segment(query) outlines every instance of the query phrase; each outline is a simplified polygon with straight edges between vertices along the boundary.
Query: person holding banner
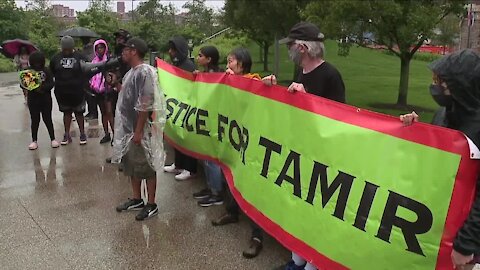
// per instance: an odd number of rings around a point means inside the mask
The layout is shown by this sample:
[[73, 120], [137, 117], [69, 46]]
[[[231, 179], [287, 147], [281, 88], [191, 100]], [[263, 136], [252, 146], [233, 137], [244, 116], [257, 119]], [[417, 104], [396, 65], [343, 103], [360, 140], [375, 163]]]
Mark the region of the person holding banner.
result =
[[[431, 63], [429, 66], [433, 73], [433, 82], [430, 86], [430, 92], [434, 100], [441, 106], [446, 108], [446, 127], [461, 131], [466, 135], [470, 150], [472, 159], [480, 159], [480, 152], [478, 147], [480, 146], [480, 100], [479, 96], [480, 90], [480, 55], [473, 51], [468, 49], [453, 53]], [[451, 254], [452, 262], [456, 269], [463, 269], [468, 263], [480, 263], [480, 226], [480, 177], [479, 177], [475, 199], [469, 215], [462, 228], [458, 231], [455, 239], [453, 243], [453, 249]], [[414, 112], [399, 117], [405, 126], [409, 126], [418, 120], [419, 116]]]
[[[193, 194], [193, 197], [198, 200], [198, 206], [207, 207], [214, 205], [220, 205], [224, 202], [221, 194], [224, 189], [224, 185], [225, 179], [221, 167], [214, 162], [209, 160], [204, 160], [204, 168], [206, 180], [208, 188], [203, 189], [200, 191]], [[203, 68], [203, 72], [220, 72], [221, 70], [218, 64], [220, 56], [217, 48], [213, 46], [206, 46], [201, 48], [200, 49], [197, 58], [197, 62], [200, 67]], [[196, 70], [194, 74], [201, 72]]]
[[[325, 47], [323, 42], [324, 36], [316, 25], [306, 22], [300, 22], [292, 27], [287, 37], [279, 41], [280, 44], [286, 44], [288, 48], [290, 59], [304, 70], [299, 73], [298, 79], [288, 87], [288, 91], [293, 93], [298, 92], [307, 93], [343, 103], [346, 103], [345, 92], [345, 86], [341, 75], [335, 67], [324, 60]], [[292, 260], [285, 265], [278, 268], [288, 270], [313, 270], [317, 269], [314, 265], [308, 262], [296, 253], [292, 252]], [[271, 75], [271, 81], [275, 83], [276, 81], [275, 75]]]
[[[244, 48], [237, 48], [230, 52], [227, 58], [227, 67], [226, 74], [237, 75], [256, 80], [261, 80], [267, 85], [272, 81], [270, 77], [261, 78], [259, 74], [255, 73], [251, 73], [252, 61], [251, 56], [248, 50]], [[235, 200], [229, 189], [227, 187], [225, 198], [226, 213], [221, 216], [212, 222], [212, 226], [221, 226], [238, 222], [240, 212], [240, 208], [238, 204]], [[263, 230], [256, 224], [253, 222], [251, 223], [252, 231], [249, 247], [241, 253], [246, 259], [254, 258], [258, 256], [263, 248]]]
[[[120, 212], [134, 210], [142, 210], [134, 219], [141, 221], [152, 217], [158, 214], [158, 208], [155, 201], [156, 185], [156, 171], [162, 168], [164, 160], [163, 141], [163, 128], [166, 120], [164, 95], [158, 85], [158, 78], [155, 68], [143, 62], [144, 57], [148, 50], [148, 46], [141, 38], [131, 38], [125, 45], [122, 55], [122, 60], [132, 68], [126, 74], [121, 85], [114, 77], [116, 87], [120, 89], [115, 122], [115, 130], [112, 163], [122, 163], [124, 168], [124, 174], [130, 178], [133, 192], [133, 198], [118, 206], [116, 210]], [[144, 178], [146, 181], [148, 201], [146, 205], [141, 196], [141, 183]]]
[[[195, 66], [193, 62], [188, 58], [189, 53], [189, 49], [187, 41], [182, 36], [176, 36], [169, 40], [168, 45], [169, 47], [168, 52], [172, 62], [174, 66], [189, 72], [193, 72], [195, 70]], [[181, 181], [187, 180], [195, 177], [197, 172], [197, 160], [175, 149], [175, 162], [172, 164], [164, 168], [164, 171], [168, 173], [172, 173], [176, 174], [175, 177], [176, 180]]]

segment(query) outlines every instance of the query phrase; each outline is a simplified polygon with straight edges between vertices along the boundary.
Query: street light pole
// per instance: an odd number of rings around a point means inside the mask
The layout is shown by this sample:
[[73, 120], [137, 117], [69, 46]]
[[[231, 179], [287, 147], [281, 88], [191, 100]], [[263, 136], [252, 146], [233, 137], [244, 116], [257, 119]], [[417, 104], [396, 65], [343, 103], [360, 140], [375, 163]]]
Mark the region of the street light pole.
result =
[[132, 7], [131, 11], [132, 21], [134, 21], [134, 0], [131, 0], [131, 9]]
[[469, 10], [468, 14], [469, 14], [468, 18], [467, 27], [467, 48], [471, 48], [470, 40], [471, 32], [471, 28], [473, 25], [473, 16], [474, 16], [472, 8], [472, 3], [470, 3]]

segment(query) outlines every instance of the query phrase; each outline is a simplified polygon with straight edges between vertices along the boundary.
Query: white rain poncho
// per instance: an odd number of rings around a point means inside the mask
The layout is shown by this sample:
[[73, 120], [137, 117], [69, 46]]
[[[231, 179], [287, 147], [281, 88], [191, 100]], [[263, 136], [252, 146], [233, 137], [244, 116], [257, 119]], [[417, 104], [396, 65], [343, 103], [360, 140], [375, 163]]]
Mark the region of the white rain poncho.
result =
[[148, 161], [152, 168], [157, 171], [163, 168], [165, 157], [163, 145], [163, 131], [166, 119], [165, 110], [165, 99], [163, 91], [159, 87], [157, 74], [155, 68], [146, 64], [141, 64], [131, 69], [124, 77], [121, 91], [120, 91], [116, 108], [114, 141], [112, 163], [120, 163], [122, 158], [127, 152], [133, 138], [136, 125], [138, 112], [150, 112], [150, 116], [144, 128], [143, 136], [141, 144], [144, 149]]

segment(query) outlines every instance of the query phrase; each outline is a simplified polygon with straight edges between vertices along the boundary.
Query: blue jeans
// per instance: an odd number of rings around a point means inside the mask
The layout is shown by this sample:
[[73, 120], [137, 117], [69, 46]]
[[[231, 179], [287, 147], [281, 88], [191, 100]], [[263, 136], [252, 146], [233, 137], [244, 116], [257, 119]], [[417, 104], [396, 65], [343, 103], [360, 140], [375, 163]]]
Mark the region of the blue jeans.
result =
[[204, 166], [207, 183], [208, 186], [214, 195], [218, 195], [223, 191], [224, 177], [223, 173], [220, 166], [215, 163], [211, 161], [204, 161]]

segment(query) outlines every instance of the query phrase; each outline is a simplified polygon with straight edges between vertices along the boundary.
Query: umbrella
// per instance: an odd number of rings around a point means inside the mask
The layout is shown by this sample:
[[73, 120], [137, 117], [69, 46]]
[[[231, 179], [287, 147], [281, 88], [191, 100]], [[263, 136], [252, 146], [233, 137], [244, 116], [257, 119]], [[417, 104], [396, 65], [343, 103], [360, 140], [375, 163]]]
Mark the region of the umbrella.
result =
[[16, 39], [12, 40], [8, 40], [3, 42], [1, 46], [2, 48], [0, 51], [3, 54], [7, 57], [12, 58], [16, 55], [19, 54], [20, 50], [22, 47], [26, 47], [29, 54], [34, 53], [32, 52], [38, 51], [38, 48], [30, 42], [26, 40], [19, 39]]
[[66, 36], [77, 37], [90, 37], [94, 38], [99, 37], [99, 35], [91, 30], [87, 28], [81, 27], [76, 27], [68, 29], [59, 32], [58, 35], [60, 37]]

